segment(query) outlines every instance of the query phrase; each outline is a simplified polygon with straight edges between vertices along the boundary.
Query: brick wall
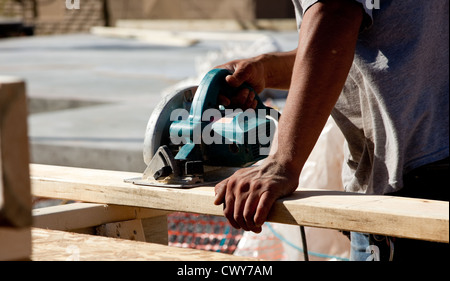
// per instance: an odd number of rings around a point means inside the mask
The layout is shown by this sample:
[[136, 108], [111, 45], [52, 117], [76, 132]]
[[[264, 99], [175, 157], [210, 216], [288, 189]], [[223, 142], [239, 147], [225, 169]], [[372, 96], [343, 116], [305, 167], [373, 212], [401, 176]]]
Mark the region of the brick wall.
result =
[[118, 19], [221, 19], [252, 20], [259, 18], [294, 18], [295, 16], [293, 5], [291, 0], [147, 0], [143, 1], [123, 0], [108, 0], [108, 7], [111, 23]]
[[35, 35], [56, 34], [83, 32], [87, 32], [93, 26], [104, 25], [105, 21], [103, 7], [103, 0], [80, 0], [81, 8], [77, 10], [68, 10], [65, 4], [65, 0], [24, 0], [20, 1], [8, 0], [0, 0], [0, 16], [7, 17], [21, 18], [25, 24], [34, 26]]
[[26, 21], [29, 21], [34, 18], [33, 2], [31, 1], [24, 1], [4, 0], [0, 0], [0, 17], [11, 18], [18, 18], [22, 19]]
[[67, 9], [64, 0], [55, 0], [51, 1], [47, 0], [39, 0], [38, 15], [36, 22], [36, 34], [58, 34], [65, 33], [88, 32], [92, 26], [101, 26], [105, 24], [103, 8], [103, 0], [80, 0], [80, 9], [73, 9], [71, 10]]

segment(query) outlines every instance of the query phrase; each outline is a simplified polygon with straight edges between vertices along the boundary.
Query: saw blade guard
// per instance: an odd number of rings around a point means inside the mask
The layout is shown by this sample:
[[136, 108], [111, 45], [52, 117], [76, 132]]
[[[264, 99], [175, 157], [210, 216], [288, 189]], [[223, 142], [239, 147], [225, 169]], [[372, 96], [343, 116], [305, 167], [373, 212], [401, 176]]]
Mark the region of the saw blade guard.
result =
[[189, 86], [173, 91], [163, 97], [152, 113], [147, 124], [144, 141], [143, 156], [145, 164], [148, 165], [158, 150], [162, 145], [169, 145], [170, 143], [169, 129], [171, 124], [170, 116], [174, 110], [183, 109], [188, 111], [190, 110], [193, 98], [198, 86]]

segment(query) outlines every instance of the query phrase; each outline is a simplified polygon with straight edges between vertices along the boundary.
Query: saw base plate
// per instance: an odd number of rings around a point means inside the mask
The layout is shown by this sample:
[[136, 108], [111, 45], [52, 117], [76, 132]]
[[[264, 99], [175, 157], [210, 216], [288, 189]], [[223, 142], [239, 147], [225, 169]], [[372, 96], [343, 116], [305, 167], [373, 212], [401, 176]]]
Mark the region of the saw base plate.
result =
[[192, 188], [202, 186], [209, 186], [214, 185], [225, 179], [229, 177], [240, 168], [232, 167], [215, 167], [205, 166], [205, 173], [203, 176], [203, 181], [194, 183], [187, 180], [186, 181], [182, 180], [177, 181], [169, 179], [158, 180], [150, 179], [145, 179], [141, 177], [126, 179], [123, 180], [128, 183], [132, 183], [136, 185], [149, 186], [161, 187], [172, 188], [182, 188], [180, 189]]
[[184, 189], [197, 187], [201, 186], [205, 186], [214, 185], [221, 181], [209, 182], [205, 182], [190, 184], [186, 184], [182, 183], [178, 184], [172, 183], [167, 183], [163, 181], [154, 180], [150, 180], [141, 178], [131, 178], [129, 179], [125, 179], [124, 181], [128, 183], [132, 183], [136, 185], [149, 186], [159, 187], [172, 188], [177, 188]]

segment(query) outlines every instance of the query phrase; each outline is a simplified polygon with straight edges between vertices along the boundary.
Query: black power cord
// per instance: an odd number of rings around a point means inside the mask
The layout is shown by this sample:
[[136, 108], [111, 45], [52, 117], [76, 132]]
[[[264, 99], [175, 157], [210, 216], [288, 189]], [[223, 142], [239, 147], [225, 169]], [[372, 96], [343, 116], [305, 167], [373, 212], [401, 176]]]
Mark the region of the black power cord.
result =
[[309, 261], [309, 257], [308, 253], [306, 237], [305, 232], [304, 226], [300, 226], [300, 230], [302, 242], [304, 256], [304, 260], [307, 261]]

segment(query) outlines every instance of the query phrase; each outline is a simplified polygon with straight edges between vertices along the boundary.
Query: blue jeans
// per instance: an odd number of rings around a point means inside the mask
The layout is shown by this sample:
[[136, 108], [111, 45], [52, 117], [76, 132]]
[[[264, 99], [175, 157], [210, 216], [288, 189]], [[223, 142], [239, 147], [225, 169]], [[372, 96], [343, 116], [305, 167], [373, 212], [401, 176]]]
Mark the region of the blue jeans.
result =
[[384, 236], [363, 233], [351, 232], [351, 244], [350, 261], [389, 261], [393, 260], [394, 254], [394, 247], [396, 238]]
[[369, 258], [372, 254], [370, 250], [369, 240], [369, 236], [370, 235], [362, 233], [352, 232], [350, 234], [351, 242], [350, 261], [365, 261], [369, 259]]
[[[397, 261], [424, 260], [424, 259], [436, 261], [448, 260], [450, 256], [450, 248], [448, 243], [437, 243], [410, 239], [390, 237], [351, 232], [351, 249], [350, 260], [357, 261], [369, 261], [376, 260], [386, 261], [390, 260]], [[388, 195], [396, 196], [427, 199], [449, 201], [449, 157], [440, 161], [423, 166], [416, 169], [404, 176], [404, 188], [397, 192]]]

